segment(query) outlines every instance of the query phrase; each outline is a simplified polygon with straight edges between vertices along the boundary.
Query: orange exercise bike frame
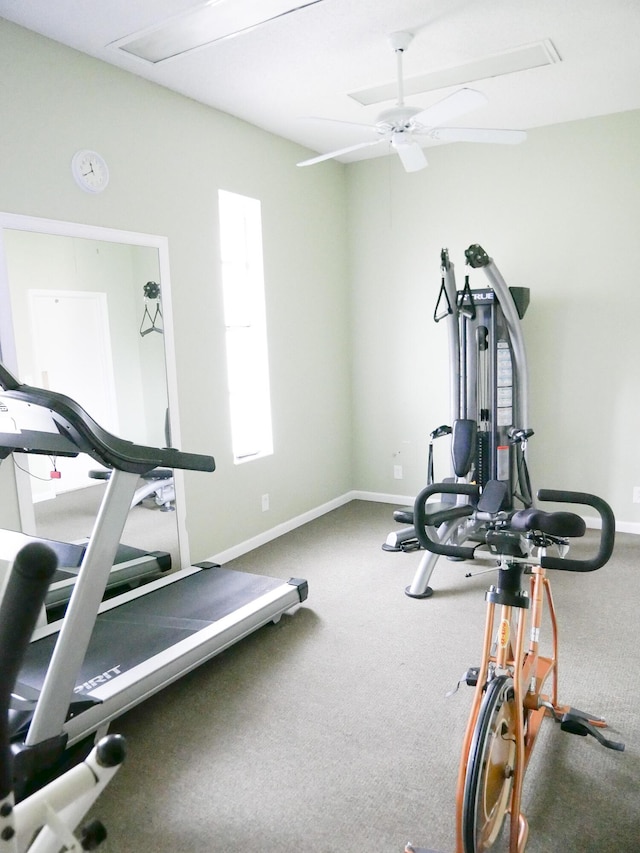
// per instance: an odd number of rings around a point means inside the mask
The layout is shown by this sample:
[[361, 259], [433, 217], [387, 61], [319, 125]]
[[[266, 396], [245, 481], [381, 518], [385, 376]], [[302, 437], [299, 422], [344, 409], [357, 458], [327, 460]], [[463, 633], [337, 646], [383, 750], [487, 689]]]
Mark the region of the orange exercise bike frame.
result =
[[[540, 489], [538, 499], [566, 503], [585, 504], [598, 510], [601, 521], [599, 549], [594, 557], [579, 560], [547, 556], [547, 545], [560, 542], [563, 525], [569, 529], [582, 525], [582, 531], [565, 534], [579, 537], [584, 531], [584, 521], [572, 513], [560, 512], [548, 513], [531, 509], [522, 512], [518, 525], [515, 521], [516, 513], [500, 519], [497, 527], [507, 531], [511, 522], [518, 534], [542, 544], [534, 555], [484, 546], [472, 549], [450, 544], [442, 545], [430, 538], [427, 500], [435, 493], [454, 493], [478, 498], [479, 490], [475, 485], [446, 483], [427, 486], [416, 498], [414, 513], [417, 535], [423, 547], [436, 553], [454, 557], [491, 559], [498, 562], [499, 577], [508, 578], [508, 592], [492, 586], [486, 594], [487, 606], [480, 667], [465, 678], [475, 689], [462, 747], [456, 790], [456, 853], [481, 853], [491, 847], [500, 833], [506, 814], [510, 815], [508, 853], [524, 853], [528, 836], [528, 822], [521, 809], [524, 778], [544, 717], [550, 715], [566, 730], [581, 735], [592, 734], [603, 746], [622, 751], [625, 745], [605, 739], [598, 731], [607, 725], [603, 719], [558, 703], [558, 624], [547, 568], [578, 572], [593, 571], [606, 563], [612, 554], [615, 535], [615, 520], [609, 504], [591, 494]], [[500, 757], [494, 766], [485, 752], [478, 756], [473, 747], [488, 734], [479, 735], [479, 723], [485, 699], [494, 680], [501, 677], [509, 692], [503, 702], [511, 709], [504, 717], [498, 749]], [[498, 787], [504, 793], [495, 796], [496, 815], [487, 819], [487, 837], [473, 829], [473, 838], [469, 843], [469, 803], [466, 795], [471, 771], [484, 774], [481, 783], [494, 793]], [[549, 647], [541, 654], [541, 638], [545, 622], [545, 605], [551, 632]], [[437, 853], [407, 844], [405, 853]], [[528, 591], [523, 591], [523, 575], [529, 576]], [[482, 768], [472, 766], [485, 759]], [[472, 813], [475, 818], [478, 805], [476, 801]]]

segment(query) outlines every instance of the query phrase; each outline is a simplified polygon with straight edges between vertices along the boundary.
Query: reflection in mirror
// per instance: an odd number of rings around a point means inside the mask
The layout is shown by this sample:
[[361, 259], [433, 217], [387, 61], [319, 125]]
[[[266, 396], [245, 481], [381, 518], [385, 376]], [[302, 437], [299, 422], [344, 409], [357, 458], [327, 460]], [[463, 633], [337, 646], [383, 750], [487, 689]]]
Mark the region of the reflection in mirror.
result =
[[[100, 425], [123, 438], [142, 444], [167, 447], [171, 442], [169, 410], [174, 406], [167, 380], [167, 366], [172, 354], [166, 249], [160, 238], [6, 215], [0, 217], [3, 265], [6, 278], [0, 291], [0, 308], [4, 316], [0, 331], [3, 362], [24, 383], [60, 392], [79, 402]], [[75, 459], [15, 454], [15, 478], [22, 532], [67, 542], [81, 541], [89, 535], [109, 475], [85, 454]], [[182, 512], [176, 511], [175, 484], [171, 471], [162, 471], [156, 479], [142, 480], [123, 535], [124, 544], [148, 551], [169, 553], [173, 569], [186, 562], [186, 539], [182, 531]], [[0, 526], [9, 526], [7, 513], [3, 511]]]

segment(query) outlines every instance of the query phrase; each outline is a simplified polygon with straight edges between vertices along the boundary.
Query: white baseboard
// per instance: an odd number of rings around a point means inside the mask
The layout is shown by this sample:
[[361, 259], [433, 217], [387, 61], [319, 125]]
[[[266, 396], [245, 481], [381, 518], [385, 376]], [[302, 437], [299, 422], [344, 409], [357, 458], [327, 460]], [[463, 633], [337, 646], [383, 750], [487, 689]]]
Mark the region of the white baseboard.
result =
[[[623, 533], [629, 533], [637, 535], [640, 535], [640, 523], [623, 521], [616, 519], [616, 532]], [[599, 518], [593, 518], [585, 517], [584, 519], [588, 528], [600, 529], [601, 526], [601, 522]]]
[[[354, 500], [359, 500], [384, 503], [399, 507], [412, 506], [414, 501], [414, 496], [406, 496], [354, 490], [278, 525], [236, 546], [230, 548], [210, 558], [214, 562], [222, 564], [239, 557], [309, 522]], [[640, 523], [616, 520], [616, 531], [640, 535]], [[588, 528], [599, 529], [601, 525], [599, 517], [585, 517], [583, 517]]]
[[353, 500], [353, 493], [349, 492], [322, 505], [278, 525], [256, 536], [211, 557], [211, 561], [222, 564], [239, 557], [303, 525], [320, 517], [325, 514], [346, 504]]
[[379, 493], [375, 493], [363, 491], [352, 491], [350, 494], [352, 500], [360, 500], [385, 503], [402, 506], [413, 506], [415, 499], [415, 495], [407, 496]]

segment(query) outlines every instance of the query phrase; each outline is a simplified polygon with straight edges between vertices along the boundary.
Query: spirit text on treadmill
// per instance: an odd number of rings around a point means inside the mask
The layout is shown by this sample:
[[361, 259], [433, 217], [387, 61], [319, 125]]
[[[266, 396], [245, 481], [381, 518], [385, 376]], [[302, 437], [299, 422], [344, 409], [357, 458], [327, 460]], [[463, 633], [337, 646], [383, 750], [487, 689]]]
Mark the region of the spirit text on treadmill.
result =
[[105, 683], [121, 673], [121, 665], [118, 665], [98, 675], [75, 687], [74, 691], [76, 694], [91, 690], [100, 685]]

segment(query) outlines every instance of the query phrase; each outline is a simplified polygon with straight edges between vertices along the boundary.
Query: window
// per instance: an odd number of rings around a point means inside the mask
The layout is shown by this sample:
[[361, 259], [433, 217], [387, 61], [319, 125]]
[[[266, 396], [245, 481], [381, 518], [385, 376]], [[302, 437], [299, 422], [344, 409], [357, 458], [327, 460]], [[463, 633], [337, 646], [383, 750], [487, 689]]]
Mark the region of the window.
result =
[[262, 246], [261, 209], [259, 200], [220, 190], [218, 196], [227, 364], [233, 455], [236, 463], [271, 454], [273, 450]]

